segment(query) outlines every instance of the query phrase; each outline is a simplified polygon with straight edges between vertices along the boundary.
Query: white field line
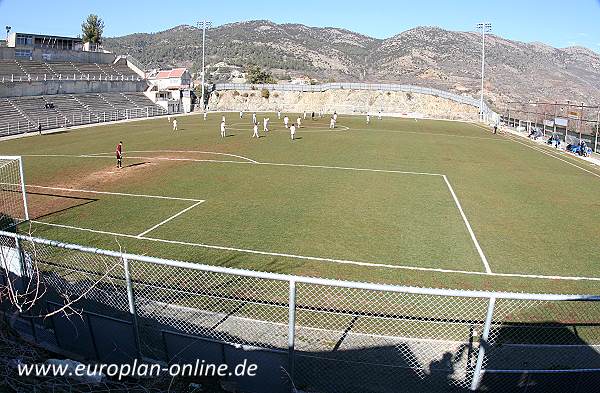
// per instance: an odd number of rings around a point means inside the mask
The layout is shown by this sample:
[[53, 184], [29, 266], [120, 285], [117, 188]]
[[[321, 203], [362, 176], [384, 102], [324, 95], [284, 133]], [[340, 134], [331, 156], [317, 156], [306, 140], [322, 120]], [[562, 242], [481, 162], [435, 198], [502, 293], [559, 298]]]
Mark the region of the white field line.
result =
[[[222, 163], [249, 164], [271, 166], [296, 167], [308, 168], [329, 169], [333, 169], [351, 171], [359, 171], [383, 173], [409, 174], [414, 175], [437, 176], [441, 177], [445, 175], [438, 173], [392, 170], [365, 168], [330, 166], [302, 164], [279, 163], [261, 162], [255, 162], [220, 160], [201, 159], [181, 158], [157, 157], [137, 156], [130, 156], [127, 158], [173, 161], [186, 161], [199, 162]], [[75, 155], [64, 155], [65, 157], [82, 158], [115, 158], [112, 156], [97, 156]], [[55, 155], [36, 155], [42, 157], [52, 157]]]
[[[436, 173], [405, 171], [349, 167], [327, 166], [319, 165], [297, 164], [278, 163], [256, 162], [252, 165], [284, 166], [287, 167], [313, 168], [322, 169], [333, 169], [351, 171], [383, 173], [389, 173], [415, 175], [434, 176], [438, 176], [443, 177], [469, 233], [479, 255], [483, 263], [486, 273], [491, 273], [488, 261], [479, 244], [454, 191], [445, 175]], [[160, 158], [154, 158], [161, 160], [190, 161], [215, 162], [222, 162], [242, 164], [249, 164], [249, 162], [230, 161], [208, 160], [169, 158]], [[153, 159], [152, 157], [131, 157], [129, 158], [144, 159]]]
[[197, 247], [262, 255], [294, 258], [299, 259], [369, 267], [376, 267], [405, 270], [418, 271], [448, 273], [482, 276], [512, 277], [517, 278], [556, 280], [587, 281], [595, 281], [600, 282], [600, 277], [587, 277], [546, 275], [521, 274], [513, 273], [488, 273], [484, 272], [434, 268], [394, 265], [329, 258], [296, 255], [292, 254], [279, 253], [212, 245], [203, 244], [146, 237], [91, 229], [59, 224], [49, 223], [33, 220], [33, 223], [49, 226], [69, 229], [108, 235], [163, 243]]
[[500, 142], [506, 142], [506, 139], [473, 136], [459, 135], [455, 135], [439, 133], [435, 133], [412, 131], [390, 130], [377, 129], [361, 128], [352, 128], [352, 131], [361, 131], [377, 133], [381, 132], [400, 133], [421, 135], [436, 136], [448, 137], [455, 138], [461, 138], [483, 140], [488, 140]]
[[[252, 163], [259, 163], [254, 160], [244, 156], [226, 153], [213, 152], [209, 151], [184, 150], [129, 150], [124, 153], [188, 153], [209, 154], [227, 156], [233, 157], [235, 158], [239, 158]], [[96, 153], [87, 156], [105, 156], [113, 153]]]
[[[550, 157], [556, 159], [579, 169], [592, 175], [600, 178], [600, 174], [587, 169], [569, 161], [550, 153], [542, 148], [537, 146], [533, 146], [516, 139], [517, 137], [512, 135], [508, 135], [505, 137], [509, 140], [522, 145], [531, 149], [537, 151]], [[473, 124], [487, 131], [489, 131], [488, 129], [478, 124], [474, 123]]]
[[202, 203], [206, 200], [187, 198], [172, 197], [152, 195], [142, 194], [136, 194], [116, 192], [100, 191], [91, 190], [75, 189], [58, 187], [54, 187], [34, 185], [26, 185], [26, 187], [31, 188], [35, 188], [51, 190], [55, 190], [69, 192], [89, 193], [94, 194], [116, 195], [118, 196], [137, 197], [148, 198], [170, 200], [186, 201]]
[[443, 178], [452, 196], [467, 229], [484, 266], [486, 273], [490, 274], [492, 272], [486, 257], [482, 250], [478, 241], [465, 214], [457, 197], [446, 175], [443, 175]]
[[521, 141], [515, 139], [516, 137], [509, 136], [508, 139], [539, 152], [553, 158], [575, 167], [592, 175], [600, 178], [600, 174], [594, 172], [578, 165], [562, 158], [555, 155], [546, 151], [542, 147], [533, 146]]
[[136, 236], [141, 239], [143, 236], [157, 228], [162, 225], [170, 221], [184, 213], [188, 211], [202, 203], [204, 201], [200, 201], [184, 209], [170, 217], [157, 224]]

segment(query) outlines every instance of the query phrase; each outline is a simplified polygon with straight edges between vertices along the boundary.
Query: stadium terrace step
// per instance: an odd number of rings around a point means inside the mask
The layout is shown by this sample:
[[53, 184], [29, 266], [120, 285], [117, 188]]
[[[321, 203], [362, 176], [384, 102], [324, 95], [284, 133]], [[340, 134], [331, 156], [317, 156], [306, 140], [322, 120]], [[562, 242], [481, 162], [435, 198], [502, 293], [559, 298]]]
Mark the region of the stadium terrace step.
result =
[[143, 118], [167, 114], [165, 110], [157, 105], [140, 92], [120, 93], [97, 93], [52, 95], [29, 97], [17, 97], [0, 100], [0, 137], [14, 134], [37, 131], [39, 124], [43, 130], [87, 124], [136, 118]]

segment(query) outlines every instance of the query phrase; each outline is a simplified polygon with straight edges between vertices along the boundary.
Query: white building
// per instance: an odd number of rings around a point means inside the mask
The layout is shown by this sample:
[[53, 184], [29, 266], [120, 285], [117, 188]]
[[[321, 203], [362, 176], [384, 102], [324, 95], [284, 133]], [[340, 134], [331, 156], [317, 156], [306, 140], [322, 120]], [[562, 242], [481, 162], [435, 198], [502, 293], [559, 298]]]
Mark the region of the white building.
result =
[[176, 69], [156, 71], [148, 76], [148, 80], [150, 87], [145, 94], [153, 101], [171, 113], [182, 111], [186, 113], [190, 112], [192, 108], [192, 98], [191, 94], [192, 80], [190, 72], [185, 68], [174, 68]]
[[158, 71], [155, 75], [151, 75], [148, 77], [148, 81], [151, 85], [156, 86], [158, 90], [181, 90], [190, 89], [192, 80], [190, 72], [185, 68], [175, 68], [170, 70], [164, 70]]

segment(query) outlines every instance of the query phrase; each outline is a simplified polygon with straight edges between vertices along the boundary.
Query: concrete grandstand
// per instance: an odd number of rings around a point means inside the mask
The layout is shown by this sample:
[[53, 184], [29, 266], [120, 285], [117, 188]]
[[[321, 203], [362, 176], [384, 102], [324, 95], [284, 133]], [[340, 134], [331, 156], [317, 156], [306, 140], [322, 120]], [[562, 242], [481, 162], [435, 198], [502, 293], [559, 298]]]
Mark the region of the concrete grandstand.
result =
[[[67, 49], [49, 46], [38, 40], [13, 40], [14, 44], [9, 39], [9, 46], [0, 47], [0, 137], [8, 135], [103, 122], [155, 116], [178, 112], [182, 106], [173, 104], [171, 96], [158, 99], [156, 94], [149, 94], [150, 88], [143, 66], [128, 56], [121, 56], [101, 50], [91, 51], [79, 46], [71, 46]], [[46, 42], [52, 42], [50, 37]]]

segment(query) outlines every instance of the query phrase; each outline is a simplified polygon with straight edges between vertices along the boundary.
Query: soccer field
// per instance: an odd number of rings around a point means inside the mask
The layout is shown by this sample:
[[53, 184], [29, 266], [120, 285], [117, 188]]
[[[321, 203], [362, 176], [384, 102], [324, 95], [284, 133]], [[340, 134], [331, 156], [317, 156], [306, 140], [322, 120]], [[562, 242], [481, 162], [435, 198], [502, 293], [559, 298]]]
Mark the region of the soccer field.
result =
[[[329, 119], [306, 120], [293, 141], [275, 114], [266, 114], [271, 120], [271, 133], [258, 139], [253, 138], [250, 113], [240, 120], [238, 113], [227, 113], [228, 137], [219, 138], [220, 114], [213, 113], [204, 121], [201, 116], [178, 116], [179, 131], [173, 132], [166, 118], [98, 126], [59, 133], [2, 141], [0, 154], [23, 156], [32, 230], [35, 236], [133, 253], [255, 270], [350, 280], [434, 287], [537, 292], [595, 293], [600, 282], [600, 228], [595, 218], [600, 207], [600, 169], [573, 158], [507, 135], [494, 135], [480, 125], [446, 121], [374, 118], [368, 126], [364, 117], [340, 116], [336, 130], [328, 130]], [[121, 139], [125, 147], [124, 169], [115, 168], [114, 147]]]

